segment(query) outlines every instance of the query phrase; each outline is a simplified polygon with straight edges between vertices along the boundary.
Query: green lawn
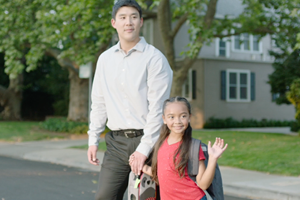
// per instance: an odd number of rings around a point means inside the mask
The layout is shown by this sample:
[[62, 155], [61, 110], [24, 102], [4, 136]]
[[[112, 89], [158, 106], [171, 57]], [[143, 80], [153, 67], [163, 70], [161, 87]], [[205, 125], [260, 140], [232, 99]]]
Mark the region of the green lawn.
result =
[[226, 144], [228, 142], [228, 147], [218, 162], [221, 165], [253, 170], [261, 171], [273, 174], [300, 176], [300, 137], [280, 134], [259, 133], [230, 131], [194, 131], [193, 137], [200, 139], [206, 144], [209, 140], [214, 141], [216, 137], [220, 137], [224, 139]]
[[39, 128], [39, 122], [13, 122], [1, 121], [0, 124], [0, 140], [5, 141], [17, 142], [26, 141], [30, 141], [41, 140], [57, 138], [64, 138], [67, 136], [64, 134], [46, 131]]

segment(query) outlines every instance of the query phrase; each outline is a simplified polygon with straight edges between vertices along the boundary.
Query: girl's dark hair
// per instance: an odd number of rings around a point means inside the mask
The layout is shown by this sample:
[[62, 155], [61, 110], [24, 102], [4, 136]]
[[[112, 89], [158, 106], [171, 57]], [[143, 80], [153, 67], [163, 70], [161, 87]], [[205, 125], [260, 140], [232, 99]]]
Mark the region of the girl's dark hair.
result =
[[[192, 128], [189, 124], [183, 136], [182, 137], [182, 142], [179, 147], [176, 151], [174, 155], [173, 160], [175, 167], [175, 168], [178, 172], [181, 178], [184, 177], [185, 172], [185, 168], [187, 165], [189, 157], [189, 150], [191, 142], [192, 134]], [[159, 139], [157, 141], [154, 148], [151, 167], [152, 169], [153, 180], [158, 184], [157, 169], [157, 160], [158, 152], [161, 146], [166, 139], [169, 135], [170, 131], [166, 124], [164, 124], [161, 128]], [[163, 106], [163, 114], [164, 116], [164, 112], [167, 105], [174, 102], [181, 102], [185, 104], [188, 110], [189, 114], [191, 114], [191, 107], [189, 102], [183, 97], [176, 96], [168, 99], [164, 101]], [[175, 159], [178, 154], [180, 156], [179, 157], [177, 161]]]
[[118, 0], [114, 5], [112, 11], [112, 18], [115, 19], [117, 11], [122, 7], [125, 6], [136, 8], [139, 13], [141, 19], [142, 15], [142, 10], [139, 4], [134, 0]]

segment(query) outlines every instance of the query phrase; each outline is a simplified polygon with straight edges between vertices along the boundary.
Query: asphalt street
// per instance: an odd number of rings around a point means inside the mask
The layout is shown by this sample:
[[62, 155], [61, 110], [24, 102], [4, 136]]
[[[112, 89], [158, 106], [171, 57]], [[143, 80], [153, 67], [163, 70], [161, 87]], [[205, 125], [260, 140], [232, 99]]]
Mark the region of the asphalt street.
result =
[[[0, 156], [0, 200], [70, 200], [93, 200], [97, 187], [98, 173], [84, 170], [77, 168], [67, 167], [62, 165], [18, 159]], [[235, 197], [225, 196], [225, 200], [247, 200], [249, 199]]]
[[0, 199], [5, 200], [73, 200], [94, 199], [95, 191], [97, 187], [98, 173], [84, 171], [80, 169], [67, 167], [65, 166], [47, 163], [29, 161], [27, 160], [16, 159], [0, 156]]

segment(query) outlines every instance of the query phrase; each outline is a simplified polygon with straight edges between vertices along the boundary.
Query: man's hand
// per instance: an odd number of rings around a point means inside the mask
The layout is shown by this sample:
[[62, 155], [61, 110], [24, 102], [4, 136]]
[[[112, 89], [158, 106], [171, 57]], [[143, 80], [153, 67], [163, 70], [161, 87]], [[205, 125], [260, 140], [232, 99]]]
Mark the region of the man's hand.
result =
[[218, 159], [221, 155], [226, 149], [228, 145], [227, 143], [224, 147], [224, 140], [220, 138], [216, 138], [216, 140], [212, 147], [211, 148], [211, 143], [209, 140], [208, 145], [208, 152], [209, 156], [214, 158]]
[[97, 166], [97, 164], [98, 166], [100, 162], [97, 158], [97, 154], [96, 156], [98, 148], [96, 145], [91, 145], [91, 147], [90, 145], [87, 153], [88, 159], [90, 163]]
[[147, 158], [146, 156], [141, 153], [140, 153], [136, 151], [130, 156], [129, 161], [131, 168], [132, 172], [133, 171], [135, 175], [140, 175], [145, 162]]

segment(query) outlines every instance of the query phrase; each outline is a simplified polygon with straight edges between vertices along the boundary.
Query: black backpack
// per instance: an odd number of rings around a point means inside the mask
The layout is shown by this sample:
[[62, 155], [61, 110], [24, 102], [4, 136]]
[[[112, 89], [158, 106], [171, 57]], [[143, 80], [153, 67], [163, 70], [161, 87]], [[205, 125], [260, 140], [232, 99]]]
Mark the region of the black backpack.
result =
[[[196, 177], [198, 173], [199, 165], [199, 154], [200, 144], [203, 151], [205, 158], [205, 164], [207, 167], [208, 160], [209, 158], [207, 145], [201, 142], [201, 140], [196, 139], [192, 138], [191, 145], [189, 153], [188, 170], [189, 177], [194, 181], [196, 182]], [[224, 200], [223, 186], [222, 181], [221, 173], [218, 164], [216, 166], [214, 178], [211, 185], [209, 187], [205, 192], [208, 197], [208, 195], [214, 200]]]

